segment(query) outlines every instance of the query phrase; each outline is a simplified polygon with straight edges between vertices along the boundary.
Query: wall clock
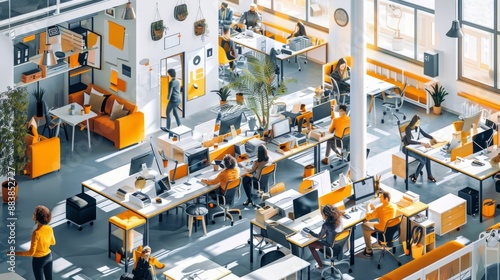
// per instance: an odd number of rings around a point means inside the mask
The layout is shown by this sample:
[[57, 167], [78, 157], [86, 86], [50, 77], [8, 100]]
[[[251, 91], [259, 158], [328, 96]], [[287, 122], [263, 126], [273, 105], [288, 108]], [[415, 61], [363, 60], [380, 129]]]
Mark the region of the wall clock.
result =
[[341, 8], [337, 8], [334, 13], [334, 17], [335, 21], [339, 26], [344, 27], [348, 24], [349, 20], [349, 17], [346, 11], [347, 10], [345, 10]]

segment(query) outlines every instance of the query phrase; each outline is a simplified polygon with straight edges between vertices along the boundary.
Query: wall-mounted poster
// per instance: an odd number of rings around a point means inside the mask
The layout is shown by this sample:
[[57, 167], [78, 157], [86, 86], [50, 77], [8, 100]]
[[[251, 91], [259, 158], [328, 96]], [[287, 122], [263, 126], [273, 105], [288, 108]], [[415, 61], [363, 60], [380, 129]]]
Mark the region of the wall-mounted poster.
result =
[[99, 69], [101, 69], [101, 53], [102, 47], [101, 36], [98, 34], [91, 31], [87, 31], [87, 46], [89, 50], [88, 52], [87, 65]]
[[187, 100], [189, 101], [199, 97], [205, 95], [205, 48], [201, 48], [201, 49], [188, 53], [186, 57], [186, 61], [188, 73], [187, 96]]

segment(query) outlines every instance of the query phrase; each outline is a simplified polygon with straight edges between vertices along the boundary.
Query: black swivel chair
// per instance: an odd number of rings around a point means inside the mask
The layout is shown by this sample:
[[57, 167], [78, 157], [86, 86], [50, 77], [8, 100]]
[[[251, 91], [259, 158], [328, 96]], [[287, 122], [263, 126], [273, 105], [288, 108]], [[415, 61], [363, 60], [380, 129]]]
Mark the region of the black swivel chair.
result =
[[[329, 269], [332, 279], [342, 279], [342, 273], [338, 267], [338, 266], [342, 265], [346, 265], [349, 269], [349, 273], [352, 272], [349, 259], [343, 258], [344, 254], [349, 251], [349, 241], [351, 233], [351, 229], [349, 228], [340, 233], [338, 233], [336, 237], [332, 246], [325, 246], [319, 251], [323, 251], [323, 259], [330, 259], [330, 266], [328, 267], [325, 266], [321, 273], [322, 280], [324, 279], [324, 275]], [[339, 248], [339, 246], [341, 251], [335, 252], [334, 248]]]
[[[52, 117], [52, 116], [49, 112], [48, 106], [44, 100], [42, 100], [44, 111], [45, 120], [45, 124], [42, 131], [42, 135], [44, 134], [45, 130], [46, 129], [47, 129], [49, 138], [53, 137], [57, 128], [58, 124], [56, 121], [58, 117]], [[60, 125], [60, 129], [64, 129], [66, 140], [69, 141], [65, 123], [61, 123]]]
[[285, 256], [285, 254], [281, 251], [277, 250], [273, 250], [264, 254], [261, 258], [260, 263], [260, 267], [262, 267], [275, 261]]
[[217, 217], [223, 216], [225, 221], [227, 216], [231, 221], [231, 227], [234, 223], [233, 215], [232, 217], [231, 213], [238, 214], [240, 220], [242, 217], [241, 210], [237, 209], [230, 209], [229, 207], [233, 205], [235, 195], [238, 193], [238, 197], [241, 194], [239, 189], [241, 184], [241, 178], [240, 178], [227, 182], [225, 190], [223, 194], [217, 194], [217, 206], [223, 210], [215, 213], [212, 216], [212, 224], [216, 224], [214, 218]]
[[373, 250], [382, 250], [382, 253], [377, 264], [377, 268], [380, 269], [381, 265], [380, 264], [386, 252], [390, 254], [398, 263], [398, 266], [401, 266], [401, 262], [394, 254], [396, 251], [396, 247], [394, 243], [399, 240], [400, 234], [400, 227], [402, 220], [402, 214], [398, 216], [387, 221], [385, 226], [384, 231], [376, 231], [371, 235], [377, 238], [377, 243], [383, 247], [381, 248], [373, 248]]

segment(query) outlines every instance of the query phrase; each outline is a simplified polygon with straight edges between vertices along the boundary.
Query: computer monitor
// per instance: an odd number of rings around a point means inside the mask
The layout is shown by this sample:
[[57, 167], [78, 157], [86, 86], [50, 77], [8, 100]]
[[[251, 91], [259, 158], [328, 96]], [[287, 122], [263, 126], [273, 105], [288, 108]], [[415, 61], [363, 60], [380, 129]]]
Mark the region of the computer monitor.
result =
[[197, 141], [202, 142], [210, 140], [212, 140], [214, 136], [214, 129], [216, 121], [216, 119], [212, 119], [212, 120], [196, 125], [193, 130], [193, 138]]
[[272, 124], [272, 132], [273, 138], [276, 138], [287, 134], [291, 132], [291, 130], [288, 118], [284, 118], [286, 119], [280, 120]]
[[223, 135], [228, 133], [231, 132], [231, 125], [233, 125], [235, 130], [239, 129], [241, 125], [241, 121], [243, 112], [238, 112], [226, 116], [221, 119], [219, 131], [219, 135]]
[[489, 119], [486, 119], [485, 121], [485, 125], [491, 128], [496, 131], [498, 130], [498, 125], [494, 122]]
[[479, 111], [472, 115], [465, 118], [464, 121], [462, 128], [462, 131], [469, 132], [472, 127], [474, 123], [477, 127], [479, 127], [479, 122], [481, 118], [482, 114], [482, 111]]
[[356, 203], [366, 198], [373, 197], [375, 196], [374, 178], [372, 176], [353, 182], [354, 199]]
[[331, 117], [331, 106], [330, 102], [325, 102], [321, 104], [313, 107], [312, 109], [313, 117], [314, 121], [318, 121], [325, 118], [330, 117]]
[[195, 176], [199, 174], [201, 170], [205, 169], [206, 167], [210, 167], [210, 159], [209, 148], [198, 148], [194, 149], [191, 149], [185, 152], [185, 155], [187, 159], [188, 167], [188, 172], [189, 176]]
[[473, 153], [476, 153], [485, 150], [490, 146], [493, 144], [493, 129], [489, 129], [485, 130], [477, 134], [472, 137], [473, 147]]
[[129, 176], [139, 172], [143, 170], [142, 165], [145, 164], [148, 169], [152, 168], [154, 157], [153, 151], [149, 151], [142, 154], [132, 158], [130, 163]]
[[165, 177], [161, 179], [156, 182], [155, 187], [156, 194], [157, 196], [161, 194], [170, 190], [171, 188], [170, 181], [168, 176]]
[[294, 219], [297, 219], [314, 211], [318, 209], [319, 209], [318, 194], [318, 190], [313, 190], [299, 197], [294, 199], [293, 202]]

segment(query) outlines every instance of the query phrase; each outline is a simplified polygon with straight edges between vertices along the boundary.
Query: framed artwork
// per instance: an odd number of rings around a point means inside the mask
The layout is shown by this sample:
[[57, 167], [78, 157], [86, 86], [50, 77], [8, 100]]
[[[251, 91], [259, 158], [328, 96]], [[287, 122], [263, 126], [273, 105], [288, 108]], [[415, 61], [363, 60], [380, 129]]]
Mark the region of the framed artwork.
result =
[[101, 58], [102, 44], [102, 40], [101, 35], [98, 34], [92, 31], [87, 31], [87, 48], [89, 49], [88, 54], [87, 61], [87, 65], [97, 69], [101, 69], [101, 64], [102, 56]]
[[110, 9], [106, 9], [105, 12], [106, 15], [112, 18], [115, 18], [115, 8], [108, 8]]
[[205, 48], [203, 48], [191, 52], [186, 55], [186, 59], [188, 79], [187, 86], [187, 100], [189, 101], [205, 95], [205, 79], [206, 81], [205, 72], [205, 67], [206, 51]]

